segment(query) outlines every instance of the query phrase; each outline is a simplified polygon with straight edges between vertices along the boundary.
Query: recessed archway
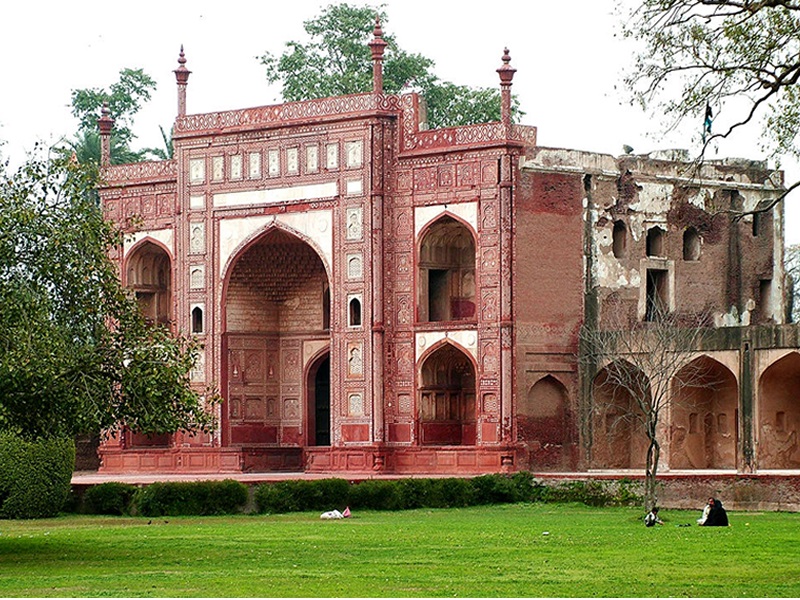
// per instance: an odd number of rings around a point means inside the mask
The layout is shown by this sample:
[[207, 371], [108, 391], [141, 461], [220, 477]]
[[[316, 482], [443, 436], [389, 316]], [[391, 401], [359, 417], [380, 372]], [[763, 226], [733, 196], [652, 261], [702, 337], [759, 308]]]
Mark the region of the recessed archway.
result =
[[566, 462], [568, 458], [566, 450], [572, 443], [572, 430], [569, 407], [569, 397], [565, 386], [553, 376], [547, 375], [536, 382], [518, 404], [516, 421], [517, 429], [517, 439], [528, 445], [533, 468], [570, 468]]
[[476, 439], [475, 368], [470, 358], [462, 351], [449, 343], [445, 343], [429, 355], [422, 364], [419, 394], [419, 440], [422, 445], [475, 445]]
[[[596, 468], [644, 468], [648, 444], [648, 440], [645, 434], [638, 406], [633, 393], [647, 393], [649, 383], [646, 376], [633, 365], [625, 361], [620, 361], [603, 368], [595, 378], [592, 385], [593, 417], [593, 440], [592, 449], [593, 463]], [[631, 383], [626, 386], [615, 383], [616, 378], [611, 374], [612, 370], [623, 370], [630, 376], [623, 378]]]
[[172, 319], [172, 274], [171, 261], [167, 252], [157, 244], [150, 241], [144, 241], [133, 249], [127, 258], [126, 279], [126, 286], [134, 292], [142, 314], [149, 323], [163, 325], [168, 325]]
[[317, 419], [317, 412], [308, 410], [308, 386], [325, 387], [316, 377], [330, 372], [317, 363], [313, 379], [304, 378], [303, 349], [305, 343], [330, 343], [329, 316], [330, 291], [327, 272], [320, 256], [310, 244], [292, 233], [273, 227], [236, 255], [229, 269], [224, 293], [223, 314], [225, 352], [222, 358], [222, 369], [226, 376], [228, 401], [223, 414], [223, 439], [228, 445], [295, 446], [324, 441], [308, 428], [308, 418]]
[[672, 385], [672, 408], [670, 448], [670, 467], [674, 469], [731, 469], [736, 468], [738, 440], [738, 386], [735, 376], [727, 367], [707, 356], [701, 356], [689, 363], [677, 373]]
[[800, 469], [800, 444], [797, 439], [800, 429], [800, 394], [800, 353], [792, 352], [776, 361], [765, 370], [759, 381], [757, 466], [761, 469]]
[[418, 320], [422, 322], [432, 321], [459, 321], [476, 319], [475, 241], [471, 232], [464, 224], [449, 216], [445, 215], [438, 219], [426, 230], [421, 239], [419, 255], [418, 288]]

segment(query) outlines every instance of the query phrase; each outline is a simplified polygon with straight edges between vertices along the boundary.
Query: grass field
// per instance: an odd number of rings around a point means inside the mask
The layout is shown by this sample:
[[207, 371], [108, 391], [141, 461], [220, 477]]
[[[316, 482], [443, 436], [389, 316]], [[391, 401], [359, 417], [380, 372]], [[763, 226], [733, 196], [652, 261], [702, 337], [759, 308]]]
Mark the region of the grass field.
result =
[[352, 597], [423, 596], [451, 597], [600, 596], [647, 597], [658, 596], [727, 597], [800, 596], [800, 513], [731, 513], [730, 528], [701, 528], [693, 524], [699, 512], [661, 511], [666, 525], [645, 529], [640, 510], [629, 508], [590, 508], [580, 505], [520, 504], [462, 509], [359, 513], [344, 521], [321, 521], [316, 513], [265, 516], [136, 518], [71, 516], [41, 521], [0, 521], [0, 596], [249, 597], [345, 596]]

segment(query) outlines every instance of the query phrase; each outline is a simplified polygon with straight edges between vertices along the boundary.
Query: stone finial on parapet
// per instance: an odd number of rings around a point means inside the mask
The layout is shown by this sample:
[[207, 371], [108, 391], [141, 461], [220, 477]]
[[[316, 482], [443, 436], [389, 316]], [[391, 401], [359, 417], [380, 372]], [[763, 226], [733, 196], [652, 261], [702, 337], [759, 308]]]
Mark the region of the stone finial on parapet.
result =
[[511, 121], [511, 94], [510, 90], [516, 69], [509, 65], [511, 59], [508, 48], [505, 48], [503, 58], [502, 56], [503, 65], [496, 70], [500, 77], [501, 95], [501, 123], [507, 128], [507, 132], [510, 131]]
[[382, 66], [383, 56], [387, 43], [382, 37], [383, 34], [380, 22], [380, 17], [376, 14], [375, 24], [372, 41], [368, 44], [371, 50], [373, 65], [373, 92], [379, 94], [383, 94], [383, 73]]
[[186, 60], [183, 45], [181, 45], [179, 57], [178, 59], [179, 67], [174, 70], [178, 87], [178, 116], [181, 117], [186, 115], [186, 89], [189, 76], [191, 73], [185, 66]]
[[110, 110], [107, 102], [104, 102], [101, 111], [101, 116], [97, 121], [100, 134], [101, 150], [100, 162], [102, 167], [108, 167], [111, 163], [110, 150], [111, 152], [111, 135], [114, 123], [114, 119], [110, 115]]

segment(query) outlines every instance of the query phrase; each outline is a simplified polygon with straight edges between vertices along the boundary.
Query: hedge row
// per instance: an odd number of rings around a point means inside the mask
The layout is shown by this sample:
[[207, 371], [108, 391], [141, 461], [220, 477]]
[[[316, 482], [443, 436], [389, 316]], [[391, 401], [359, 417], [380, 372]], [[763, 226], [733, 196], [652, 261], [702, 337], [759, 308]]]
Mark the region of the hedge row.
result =
[[262, 513], [282, 513], [296, 511], [318, 511], [343, 508], [379, 510], [402, 510], [418, 508], [446, 508], [505, 503], [528, 502], [580, 502], [593, 506], [641, 504], [641, 497], [635, 492], [635, 484], [626, 480], [611, 482], [589, 481], [572, 481], [549, 485], [536, 481], [529, 472], [521, 472], [511, 475], [492, 474], [469, 478], [371, 480], [350, 484], [340, 479], [308, 480], [289, 480], [276, 483], [259, 485], [254, 492], [257, 510]]
[[135, 514], [144, 516], [209, 515], [236, 514], [243, 511], [248, 500], [248, 488], [245, 484], [232, 480], [217, 481], [175, 482], [153, 483], [141, 488], [133, 485], [115, 482], [108, 482], [88, 488], [83, 496], [83, 505], [81, 511], [90, 514], [103, 514], [112, 515]]
[[75, 462], [75, 445], [72, 439], [48, 439], [29, 441], [8, 433], [1, 433], [0, 438], [0, 518], [22, 519], [51, 517], [57, 515], [64, 505], [70, 490], [70, 483]]

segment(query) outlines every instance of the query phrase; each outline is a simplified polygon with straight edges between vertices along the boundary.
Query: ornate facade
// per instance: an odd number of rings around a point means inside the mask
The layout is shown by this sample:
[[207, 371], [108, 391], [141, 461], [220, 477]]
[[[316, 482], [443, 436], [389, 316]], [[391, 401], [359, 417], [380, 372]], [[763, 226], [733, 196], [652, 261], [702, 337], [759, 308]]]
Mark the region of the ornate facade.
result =
[[720, 333], [716, 347], [698, 353], [726, 383], [709, 394], [702, 414], [673, 415], [666, 445], [683, 430], [683, 441], [666, 453], [663, 469], [800, 468], [800, 406], [790, 390], [800, 388], [800, 362], [796, 327], [783, 325], [782, 216], [780, 207], [735, 223], [711, 206], [752, 208], [777, 194], [783, 182], [759, 164], [707, 165], [699, 179], [685, 176], [685, 162], [648, 157], [612, 156], [537, 147], [535, 128], [512, 124], [510, 110], [511, 69], [507, 50], [501, 68], [502, 121], [440, 130], [426, 129], [424, 100], [415, 94], [388, 95], [381, 92], [381, 30], [376, 26], [374, 89], [371, 93], [196, 115], [186, 115], [187, 69], [181, 52], [173, 160], [108, 167], [100, 194], [107, 217], [127, 228], [126, 243], [117, 257], [123, 282], [134, 291], [148, 317], [203, 340], [204, 350], [192, 378], [198, 388], [216, 384], [225, 399], [218, 411], [220, 427], [213, 435], [145, 437], [128, 431], [101, 444], [101, 471], [220, 472], [273, 471], [423, 473], [474, 473], [517, 470], [552, 471], [638, 467], [634, 433], [619, 441], [585, 425], [595, 373], [581, 373], [577, 361], [579, 328], [589, 319], [600, 323], [610, 304], [627, 306], [633, 320], [646, 320], [654, 298], [678, 311], [707, 313]]

